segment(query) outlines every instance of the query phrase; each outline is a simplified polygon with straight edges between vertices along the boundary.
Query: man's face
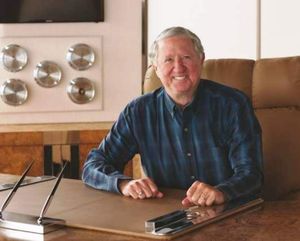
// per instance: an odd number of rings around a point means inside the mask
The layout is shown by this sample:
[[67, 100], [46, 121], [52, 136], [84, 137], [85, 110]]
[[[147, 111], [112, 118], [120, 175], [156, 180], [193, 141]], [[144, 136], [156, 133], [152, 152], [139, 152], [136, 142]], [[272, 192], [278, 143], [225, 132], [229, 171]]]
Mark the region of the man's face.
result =
[[157, 60], [154, 67], [158, 76], [161, 80], [164, 87], [168, 94], [175, 102], [179, 102], [183, 98], [188, 99], [191, 101], [195, 92], [199, 84], [203, 61], [204, 61], [204, 53], [201, 57], [196, 51], [192, 42], [189, 38], [182, 36], [176, 36], [163, 39], [158, 42], [158, 49]]

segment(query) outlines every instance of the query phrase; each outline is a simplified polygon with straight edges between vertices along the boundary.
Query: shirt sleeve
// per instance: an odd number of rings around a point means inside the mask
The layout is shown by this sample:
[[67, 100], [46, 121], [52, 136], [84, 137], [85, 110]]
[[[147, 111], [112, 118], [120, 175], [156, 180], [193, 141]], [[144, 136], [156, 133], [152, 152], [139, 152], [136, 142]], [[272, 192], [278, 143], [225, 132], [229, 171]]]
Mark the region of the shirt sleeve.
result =
[[83, 167], [82, 179], [84, 183], [94, 188], [113, 192], [120, 193], [118, 186], [118, 179], [132, 179], [130, 177], [123, 175], [123, 171], [126, 164], [137, 152], [137, 144], [134, 137], [129, 113], [131, 108], [128, 105], [121, 114], [106, 137], [103, 140], [98, 148], [92, 149], [88, 155]]
[[233, 171], [233, 175], [228, 179], [218, 185], [217, 188], [223, 192], [228, 200], [230, 200], [241, 197], [260, 194], [263, 183], [263, 171], [262, 150], [261, 129], [249, 99], [245, 97], [243, 104], [236, 105], [232, 110], [231, 114], [228, 118], [226, 136], [227, 134], [228, 158], [229, 162]]

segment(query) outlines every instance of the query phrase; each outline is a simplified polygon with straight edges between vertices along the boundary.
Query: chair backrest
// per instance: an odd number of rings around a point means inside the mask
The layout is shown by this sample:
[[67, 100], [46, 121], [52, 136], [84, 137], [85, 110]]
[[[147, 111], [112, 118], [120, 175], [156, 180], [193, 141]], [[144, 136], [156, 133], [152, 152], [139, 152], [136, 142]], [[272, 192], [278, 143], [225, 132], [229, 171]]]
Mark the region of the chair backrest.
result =
[[265, 199], [271, 200], [285, 197], [289, 193], [296, 190], [300, 190], [300, 56], [296, 57], [278, 58], [256, 60], [253, 73], [252, 96], [252, 102], [263, 131], [264, 170], [265, 176], [265, 184], [264, 193]]

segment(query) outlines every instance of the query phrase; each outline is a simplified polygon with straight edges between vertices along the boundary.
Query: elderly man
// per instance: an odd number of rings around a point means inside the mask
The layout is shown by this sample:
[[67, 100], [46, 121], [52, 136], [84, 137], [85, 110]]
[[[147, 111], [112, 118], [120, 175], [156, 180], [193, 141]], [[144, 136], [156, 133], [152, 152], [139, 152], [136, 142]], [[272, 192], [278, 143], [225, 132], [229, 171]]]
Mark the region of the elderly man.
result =
[[[201, 79], [201, 72], [205, 56], [200, 39], [193, 33], [187, 29], [180, 27], [175, 27], [164, 30], [158, 37], [153, 44], [150, 56], [155, 70], [162, 83], [163, 87], [130, 102], [123, 111], [107, 136], [98, 148], [90, 152], [84, 165], [83, 174], [83, 182], [95, 188], [115, 192], [137, 199], [164, 197], [159, 187], [178, 188], [187, 190], [186, 196], [181, 203], [186, 206], [193, 205], [209, 206], [215, 204], [221, 204], [228, 200], [259, 194], [263, 183], [261, 141], [261, 129], [247, 97], [241, 92], [209, 80]], [[147, 177], [135, 180], [122, 174], [125, 164], [138, 152], [141, 157], [142, 165]]]

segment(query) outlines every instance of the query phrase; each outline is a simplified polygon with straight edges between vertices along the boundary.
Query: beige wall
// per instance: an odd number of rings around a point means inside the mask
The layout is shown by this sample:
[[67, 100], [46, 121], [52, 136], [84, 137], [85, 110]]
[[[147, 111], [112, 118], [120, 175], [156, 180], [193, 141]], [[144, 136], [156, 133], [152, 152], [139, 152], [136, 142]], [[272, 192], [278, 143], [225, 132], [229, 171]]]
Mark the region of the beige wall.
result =
[[[0, 49], [10, 43], [19, 44], [28, 50], [29, 62], [22, 72], [10, 73], [0, 67], [0, 85], [8, 78], [18, 78], [27, 83], [29, 90], [29, 97], [26, 103], [17, 107], [5, 105], [0, 99], [0, 124], [84, 122], [114, 121], [125, 104], [141, 93], [142, 63], [142, 0], [106, 0], [105, 5], [105, 21], [98, 23], [48, 23], [26, 24], [0, 24]], [[86, 71], [76, 71], [69, 67], [65, 59], [67, 48], [71, 45], [82, 41], [92, 46], [96, 53], [96, 61], [94, 66]], [[76, 77], [88, 77], [96, 83], [96, 98], [88, 104], [80, 105], [72, 103], [65, 92], [69, 80]], [[53, 60], [61, 66], [63, 74], [62, 81], [57, 87], [46, 89], [37, 85], [32, 76], [33, 70], [38, 62], [44, 60]]]

